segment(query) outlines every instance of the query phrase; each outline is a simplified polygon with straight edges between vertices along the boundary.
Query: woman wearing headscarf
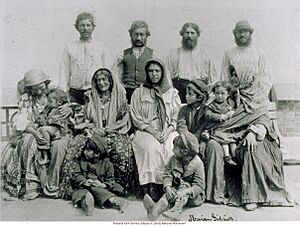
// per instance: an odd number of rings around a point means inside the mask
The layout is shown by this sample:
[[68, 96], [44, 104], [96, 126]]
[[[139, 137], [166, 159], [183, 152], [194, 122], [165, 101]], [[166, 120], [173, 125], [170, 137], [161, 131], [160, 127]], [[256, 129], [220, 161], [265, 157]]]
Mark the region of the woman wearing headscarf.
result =
[[[263, 82], [259, 76], [249, 68], [235, 68], [231, 66], [229, 80], [234, 88], [234, 93], [232, 99], [236, 109], [232, 118], [225, 122], [214, 128], [214, 137], [208, 142], [205, 154], [207, 180], [206, 195], [208, 200], [217, 203], [221, 203], [237, 205], [243, 205], [246, 210], [251, 211], [256, 209], [258, 205], [277, 206], [293, 206], [294, 203], [285, 188], [282, 156], [278, 142], [278, 137], [272, 128], [268, 115], [266, 98], [260, 94], [269, 92], [262, 90], [257, 84]], [[230, 139], [237, 141], [236, 160], [238, 165], [236, 168], [224, 167], [223, 151], [219, 141], [223, 139], [225, 140]]]
[[173, 139], [178, 135], [176, 131], [176, 121], [181, 102], [180, 101], [177, 90], [172, 87], [170, 78], [165, 69], [164, 63], [159, 59], [150, 59], [145, 66], [146, 82], [136, 89], [132, 96], [131, 103], [131, 114], [133, 123], [137, 129], [133, 137], [132, 143], [139, 175], [139, 181], [145, 194], [150, 195], [152, 199], [157, 201], [163, 193], [162, 190], [162, 179], [164, 168], [172, 155]]
[[[18, 104], [18, 111], [15, 117], [13, 128], [14, 133], [1, 154], [1, 163], [2, 195], [4, 199], [9, 197], [26, 199], [33, 199], [44, 193], [50, 196], [57, 196], [60, 182], [60, 172], [66, 151], [68, 141], [68, 137], [64, 136], [57, 140], [53, 141], [50, 150], [50, 160], [49, 165], [41, 165], [39, 161], [39, 155], [38, 144], [43, 144], [43, 138], [34, 131], [45, 121], [46, 110], [48, 103], [47, 97], [48, 87], [50, 80], [42, 71], [33, 69], [26, 72], [23, 79], [18, 84], [18, 90], [21, 95]], [[66, 114], [67, 109], [62, 110], [62, 114]]]
[[92, 78], [92, 89], [86, 93], [87, 98], [86, 111], [87, 118], [94, 126], [91, 130], [92, 133], [105, 138], [108, 149], [108, 153], [110, 160], [114, 165], [115, 177], [116, 182], [122, 185], [126, 192], [133, 189], [134, 179], [133, 175], [135, 163], [130, 139], [127, 133], [129, 130], [131, 125], [125, 90], [117, 78], [113, 75], [109, 69], [105, 68], [101, 68], [95, 72]]

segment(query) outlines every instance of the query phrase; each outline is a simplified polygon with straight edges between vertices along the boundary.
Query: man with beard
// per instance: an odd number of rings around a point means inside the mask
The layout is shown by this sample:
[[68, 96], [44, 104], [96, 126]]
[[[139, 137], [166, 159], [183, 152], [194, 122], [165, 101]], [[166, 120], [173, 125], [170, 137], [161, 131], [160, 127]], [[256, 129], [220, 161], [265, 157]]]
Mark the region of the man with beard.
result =
[[111, 66], [111, 60], [108, 51], [104, 47], [102, 43], [92, 39], [92, 34], [96, 25], [95, 24], [94, 16], [91, 13], [83, 12], [78, 15], [74, 26], [80, 35], [80, 39], [71, 43], [65, 48], [62, 59], [60, 64], [59, 85], [62, 89], [67, 91], [69, 93], [70, 101], [72, 102], [76, 102], [80, 104], [84, 104], [84, 92], [91, 88], [91, 78], [94, 72], [98, 69], [102, 67], [106, 67]]
[[153, 49], [151, 49], [146, 46], [147, 38], [151, 35], [147, 23], [144, 21], [134, 21], [131, 26], [129, 32], [132, 44], [132, 47], [128, 48], [121, 52], [115, 61], [112, 72], [118, 75], [123, 84], [125, 88], [128, 102], [130, 104], [132, 94], [136, 88], [146, 81], [146, 77], [144, 69], [147, 61], [153, 58]]
[[251, 39], [253, 31], [253, 29], [247, 20], [242, 20], [237, 22], [233, 31], [233, 32], [237, 46], [226, 51], [225, 52], [221, 69], [221, 80], [227, 80], [229, 81], [232, 75], [231, 71], [234, 70], [239, 80], [242, 81], [249, 80], [251, 74], [258, 76], [254, 81], [258, 81], [256, 85], [255, 84], [256, 90], [254, 93], [253, 99], [261, 105], [267, 106], [269, 102], [268, 97], [272, 102], [276, 98], [274, 94], [274, 90], [270, 91], [272, 85], [272, 81], [270, 72], [267, 66], [265, 57], [260, 50], [251, 43]]
[[200, 30], [198, 25], [194, 23], [188, 23], [184, 24], [180, 33], [182, 37], [182, 46], [178, 48], [172, 50], [169, 54], [166, 61], [167, 66], [170, 72], [173, 84], [175, 88], [179, 91], [179, 95], [181, 99], [182, 103], [186, 103], [186, 87], [189, 82], [194, 79], [200, 79], [207, 84], [214, 82], [218, 79], [217, 73], [215, 67], [213, 63], [208, 56], [197, 44], [198, 39], [200, 36]]

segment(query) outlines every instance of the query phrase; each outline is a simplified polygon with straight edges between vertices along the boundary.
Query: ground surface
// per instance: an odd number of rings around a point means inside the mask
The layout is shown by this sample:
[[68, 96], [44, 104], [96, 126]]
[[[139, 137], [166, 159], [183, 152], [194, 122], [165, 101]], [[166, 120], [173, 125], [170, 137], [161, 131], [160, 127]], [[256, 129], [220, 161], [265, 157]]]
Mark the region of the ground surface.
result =
[[[133, 197], [129, 197], [130, 205], [127, 212], [122, 214], [114, 209], [96, 209], [93, 216], [87, 217], [81, 209], [77, 209], [73, 207], [70, 201], [40, 198], [30, 201], [23, 201], [19, 200], [15, 201], [1, 201], [1, 221], [9, 221], [13, 220], [22, 221], [52, 220], [59, 221], [119, 221], [147, 221], [146, 213], [141, 200], [137, 200]], [[281, 221], [300, 220], [300, 206], [290, 207], [262, 207], [252, 212], [247, 212], [242, 208], [233, 207], [221, 205], [216, 205], [208, 203], [204, 203], [202, 206], [185, 210], [182, 216], [182, 220], [187, 221], [191, 218], [190, 214], [197, 218], [215, 219], [212, 215], [218, 218], [221, 217], [227, 219], [232, 218], [238, 221], [262, 221], [266, 220], [273, 221]], [[284, 167], [286, 184], [287, 189], [296, 201], [300, 204], [300, 165], [285, 165]], [[285, 145], [288, 153], [284, 155], [284, 159], [296, 159], [300, 160], [300, 150], [297, 149], [300, 147], [300, 138], [287, 138], [285, 141]], [[169, 220], [161, 216], [158, 220], [163, 221]]]

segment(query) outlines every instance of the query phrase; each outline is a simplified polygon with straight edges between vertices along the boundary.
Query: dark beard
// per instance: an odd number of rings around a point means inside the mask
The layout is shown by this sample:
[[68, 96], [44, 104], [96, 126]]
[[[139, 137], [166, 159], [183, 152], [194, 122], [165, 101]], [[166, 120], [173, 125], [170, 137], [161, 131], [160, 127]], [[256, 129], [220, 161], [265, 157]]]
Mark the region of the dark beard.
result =
[[137, 46], [135, 41], [134, 43], [132, 39], [131, 40], [133, 47], [144, 47], [146, 44], [146, 39], [145, 42], [141, 43], [140, 42]]
[[235, 37], [235, 42], [237, 45], [242, 47], [249, 46], [251, 42], [251, 38], [248, 39], [246, 43], [241, 42], [236, 38]]
[[191, 50], [195, 48], [197, 44], [197, 39], [193, 40], [192, 41], [191, 43], [190, 40], [192, 39], [182, 39], [182, 45], [184, 49]]

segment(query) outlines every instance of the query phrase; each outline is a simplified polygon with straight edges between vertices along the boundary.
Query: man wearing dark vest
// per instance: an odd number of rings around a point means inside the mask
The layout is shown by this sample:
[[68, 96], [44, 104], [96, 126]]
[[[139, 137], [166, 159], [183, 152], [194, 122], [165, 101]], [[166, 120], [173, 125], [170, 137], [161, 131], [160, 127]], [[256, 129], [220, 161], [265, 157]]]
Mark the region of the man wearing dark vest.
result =
[[124, 50], [119, 55], [115, 61], [113, 67], [113, 71], [120, 79], [122, 83], [125, 88], [128, 102], [130, 104], [132, 94], [136, 88], [140, 86], [140, 84], [144, 83], [146, 79], [145, 71], [145, 63], [153, 57], [153, 49], [148, 48], [146, 45], [147, 37], [151, 35], [146, 22], [144, 21], [134, 21], [131, 26], [129, 30], [130, 38], [131, 36], [132, 47]]

